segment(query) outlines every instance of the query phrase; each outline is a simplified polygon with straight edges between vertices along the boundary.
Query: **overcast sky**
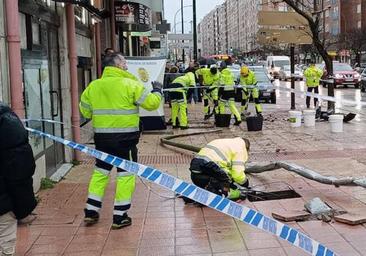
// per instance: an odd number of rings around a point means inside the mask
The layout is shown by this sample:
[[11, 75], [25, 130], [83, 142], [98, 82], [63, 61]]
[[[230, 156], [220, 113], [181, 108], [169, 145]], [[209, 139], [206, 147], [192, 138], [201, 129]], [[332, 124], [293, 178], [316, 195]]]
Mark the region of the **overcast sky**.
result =
[[[212, 10], [213, 10], [215, 6], [220, 4], [224, 2], [224, 0], [196, 0], [197, 18], [197, 25], [201, 21], [204, 16]], [[165, 17], [171, 25], [171, 32], [174, 32], [174, 16], [176, 12], [180, 9], [181, 5], [181, 0], [164, 0]], [[185, 7], [184, 10], [185, 32], [190, 32], [191, 28], [191, 24], [188, 22], [192, 21], [192, 7]], [[177, 33], [181, 33], [181, 17], [180, 12], [176, 16], [176, 29]], [[183, 0], [185, 6], [192, 5], [192, 0]]]

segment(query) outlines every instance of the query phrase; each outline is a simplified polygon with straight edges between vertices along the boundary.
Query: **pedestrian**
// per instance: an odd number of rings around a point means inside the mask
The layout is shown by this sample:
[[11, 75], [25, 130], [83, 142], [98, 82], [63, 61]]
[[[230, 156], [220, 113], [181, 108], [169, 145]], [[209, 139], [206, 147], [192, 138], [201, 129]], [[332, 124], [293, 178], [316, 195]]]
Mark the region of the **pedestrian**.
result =
[[172, 124], [173, 128], [178, 128], [177, 121], [177, 117], [179, 120], [179, 124], [181, 129], [188, 129], [187, 105], [187, 95], [186, 95], [188, 87], [193, 87], [196, 85], [194, 73], [190, 72], [173, 80], [172, 84], [170, 84], [168, 88], [169, 90], [169, 97], [171, 101], [172, 108], [171, 109], [171, 116]]
[[218, 109], [220, 114], [225, 114], [225, 110], [227, 105], [234, 116], [236, 121], [235, 121], [234, 125], [235, 125], [239, 126], [241, 122], [241, 116], [237, 108], [236, 109], [235, 100], [236, 95], [235, 92], [235, 79], [233, 74], [227, 67], [226, 61], [222, 61], [220, 64], [221, 71], [220, 72], [220, 85], [222, 86], [219, 90], [219, 105]]
[[[319, 92], [319, 88], [320, 80], [323, 75], [323, 71], [317, 67], [316, 66], [314, 61], [312, 61], [309, 67], [304, 71], [304, 75], [306, 79], [307, 90], [310, 94], [313, 90], [317, 95]], [[311, 97], [307, 95], [306, 100], [306, 105], [309, 110], [310, 107], [310, 103]], [[316, 108], [318, 100], [315, 96], [314, 99], [314, 107]]]
[[23, 220], [29, 216], [35, 208], [37, 204], [33, 188], [33, 177], [36, 167], [32, 149], [29, 143], [28, 134], [19, 118], [16, 115], [8, 106], [0, 101], [0, 255], [6, 256], [15, 255], [17, 227], [17, 220]]
[[[92, 119], [94, 131], [94, 140], [96, 149], [122, 158], [136, 162], [137, 160], [137, 145], [139, 141], [140, 133], [140, 128], [139, 107], [143, 108], [149, 111], [155, 110], [160, 106], [162, 91], [162, 84], [154, 81], [152, 91], [148, 90], [135, 76], [127, 71], [127, 64], [125, 58], [119, 53], [114, 53], [105, 57], [104, 61], [105, 67], [102, 77], [90, 83], [81, 95], [80, 110], [84, 117]], [[102, 206], [102, 202], [113, 166], [97, 159], [91, 180], [89, 186], [84, 221], [88, 224], [92, 224], [97, 222], [99, 218], [99, 212]], [[118, 168], [117, 173], [112, 229], [118, 229], [132, 224], [131, 219], [127, 213], [131, 206], [131, 200], [135, 186], [135, 176], [125, 170]]]
[[259, 90], [257, 84], [257, 80], [254, 72], [250, 70], [247, 66], [242, 66], [240, 72], [240, 79], [239, 83], [242, 87], [243, 85], [242, 92], [241, 113], [244, 117], [248, 115], [247, 111], [250, 99], [250, 96], [252, 96], [254, 100], [257, 115], [260, 116], [262, 115], [262, 106], [259, 100]]
[[[238, 138], [229, 138], [213, 140], [200, 150], [198, 154], [193, 159], [190, 164], [191, 178], [192, 182], [199, 187], [206, 189], [214, 193], [227, 197], [228, 199], [235, 200], [242, 199], [242, 196], [239, 187], [249, 187], [249, 181], [245, 173], [245, 165], [248, 160], [248, 155], [250, 147], [250, 142], [245, 138], [236, 137]], [[184, 198], [186, 202], [188, 200]]]

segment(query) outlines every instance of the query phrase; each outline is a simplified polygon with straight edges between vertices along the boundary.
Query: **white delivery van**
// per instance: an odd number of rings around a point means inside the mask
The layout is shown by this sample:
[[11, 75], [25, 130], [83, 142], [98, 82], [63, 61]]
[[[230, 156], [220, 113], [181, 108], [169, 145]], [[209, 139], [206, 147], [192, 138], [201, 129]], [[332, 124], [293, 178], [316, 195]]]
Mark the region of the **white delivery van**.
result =
[[285, 66], [291, 65], [290, 64], [290, 57], [286, 56], [268, 56], [267, 59], [267, 68], [272, 77], [276, 79], [279, 78], [279, 71]]

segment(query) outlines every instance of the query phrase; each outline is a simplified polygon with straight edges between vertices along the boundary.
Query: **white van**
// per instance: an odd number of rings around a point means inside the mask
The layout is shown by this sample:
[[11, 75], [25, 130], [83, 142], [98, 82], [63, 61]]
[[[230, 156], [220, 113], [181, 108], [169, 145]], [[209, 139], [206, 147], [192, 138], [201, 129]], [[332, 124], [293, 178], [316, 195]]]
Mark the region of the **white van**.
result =
[[267, 68], [272, 77], [276, 79], [279, 78], [279, 71], [285, 66], [291, 65], [290, 64], [290, 57], [286, 56], [268, 56], [267, 59]]

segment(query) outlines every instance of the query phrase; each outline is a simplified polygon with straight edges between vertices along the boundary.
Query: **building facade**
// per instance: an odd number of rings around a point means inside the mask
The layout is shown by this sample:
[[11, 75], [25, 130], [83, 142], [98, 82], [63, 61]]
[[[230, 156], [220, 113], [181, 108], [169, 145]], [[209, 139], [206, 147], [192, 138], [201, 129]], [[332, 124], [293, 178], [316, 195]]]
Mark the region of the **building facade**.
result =
[[[10, 105], [21, 118], [32, 119], [26, 123], [29, 127], [71, 140], [87, 143], [93, 134], [90, 122], [82, 118], [79, 113], [78, 106], [81, 93], [90, 82], [101, 75], [101, 61], [104, 48], [110, 47], [117, 51], [121, 49], [120, 36], [113, 5], [119, 0], [107, 0], [81, 1], [79, 5], [74, 5], [66, 2], [46, 0], [33, 1], [25, 0], [0, 0], [0, 100]], [[37, 169], [34, 177], [35, 189], [39, 189], [41, 179], [45, 177], [57, 178], [71, 168], [73, 160], [82, 160], [81, 155], [53, 141], [35, 136], [30, 133], [30, 141], [36, 161]], [[160, 22], [162, 18], [162, 1], [155, 1], [143, 2], [158, 17], [155, 22]], [[131, 40], [135, 53], [143, 50], [142, 45]], [[91, 131], [81, 138], [80, 127]], [[137, 34], [135, 40], [140, 41], [143, 37]], [[144, 55], [149, 54], [150, 48], [145, 46], [146, 50]], [[157, 31], [152, 29], [150, 35], [155, 36]], [[38, 121], [39, 119], [47, 119], [53, 122]]]

